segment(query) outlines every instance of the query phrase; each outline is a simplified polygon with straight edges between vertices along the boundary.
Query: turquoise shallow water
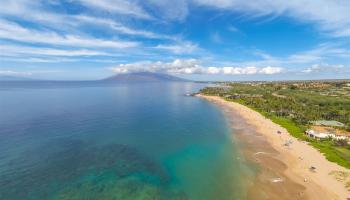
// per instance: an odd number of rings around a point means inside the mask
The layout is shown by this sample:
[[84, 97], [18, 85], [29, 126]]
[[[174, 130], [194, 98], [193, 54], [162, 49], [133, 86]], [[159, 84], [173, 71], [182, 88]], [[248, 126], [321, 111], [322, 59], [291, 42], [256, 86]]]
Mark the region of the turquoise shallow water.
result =
[[59, 83], [55, 82], [37, 83], [2, 83], [0, 85], [0, 199], [15, 200], [38, 200], [119, 199], [123, 200], [134, 199], [188, 199], [192, 200], [227, 199], [241, 199], [242, 183], [241, 163], [239, 162], [236, 148], [230, 137], [231, 131], [220, 110], [213, 105], [201, 99], [193, 97], [186, 97], [182, 94], [197, 91], [202, 85], [188, 83], [108, 85], [89, 83]]

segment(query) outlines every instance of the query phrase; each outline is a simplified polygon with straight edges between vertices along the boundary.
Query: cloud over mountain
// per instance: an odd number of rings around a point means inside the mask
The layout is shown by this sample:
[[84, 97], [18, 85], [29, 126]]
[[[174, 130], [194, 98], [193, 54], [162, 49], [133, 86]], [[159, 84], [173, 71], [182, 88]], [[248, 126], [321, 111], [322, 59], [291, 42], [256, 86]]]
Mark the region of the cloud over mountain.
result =
[[120, 64], [116, 66], [109, 68], [114, 72], [118, 74], [121, 73], [144, 72], [155, 72], [175, 74], [208, 74], [231, 75], [237, 75], [260, 74], [277, 74], [283, 72], [283, 68], [267, 66], [268, 67], [257, 67], [253, 66], [247, 67], [206, 67], [202, 66], [198, 60], [194, 59], [176, 59], [172, 62], [168, 62], [154, 61], [156, 62], [147, 61], [137, 62], [125, 64]]

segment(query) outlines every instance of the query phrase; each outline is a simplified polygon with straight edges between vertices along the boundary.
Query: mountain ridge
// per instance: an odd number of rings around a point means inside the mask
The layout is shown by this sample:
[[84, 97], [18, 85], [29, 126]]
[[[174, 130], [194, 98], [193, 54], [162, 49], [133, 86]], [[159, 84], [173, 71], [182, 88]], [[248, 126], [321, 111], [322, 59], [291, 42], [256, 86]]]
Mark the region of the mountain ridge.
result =
[[15, 76], [4, 75], [0, 75], [0, 81], [28, 81], [33, 80], [33, 79], [25, 77]]
[[118, 74], [110, 77], [101, 80], [103, 81], [108, 82], [188, 82], [189, 80], [181, 78], [167, 74], [162, 73], [144, 72], [135, 72], [133, 73]]

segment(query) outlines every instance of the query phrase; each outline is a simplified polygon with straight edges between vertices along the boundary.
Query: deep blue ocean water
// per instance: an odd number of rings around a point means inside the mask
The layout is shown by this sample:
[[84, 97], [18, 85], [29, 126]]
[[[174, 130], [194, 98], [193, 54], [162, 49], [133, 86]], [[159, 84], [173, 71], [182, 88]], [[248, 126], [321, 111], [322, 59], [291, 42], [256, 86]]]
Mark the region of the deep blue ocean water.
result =
[[217, 107], [206, 101], [196, 97], [185, 97], [185, 93], [198, 91], [203, 85], [191, 83], [105, 84], [96, 84], [88, 82], [0, 82], [0, 199], [9, 200], [60, 200], [101, 199], [111, 200], [146, 199], [209, 200], [242, 199], [242, 179], [241, 172], [242, 164], [239, 160], [236, 147], [230, 136], [231, 130], [222, 113]]

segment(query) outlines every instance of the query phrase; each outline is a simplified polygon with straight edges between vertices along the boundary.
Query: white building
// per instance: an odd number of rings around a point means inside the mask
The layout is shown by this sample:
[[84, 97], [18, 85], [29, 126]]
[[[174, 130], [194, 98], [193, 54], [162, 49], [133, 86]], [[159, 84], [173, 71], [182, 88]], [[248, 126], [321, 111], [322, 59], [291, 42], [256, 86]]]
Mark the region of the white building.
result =
[[350, 139], [346, 136], [340, 135], [333, 134], [335, 133], [325, 132], [320, 132], [310, 129], [306, 131], [305, 130], [305, 135], [306, 135], [312, 138], [319, 140], [326, 139], [330, 138], [334, 140], [341, 140]]

